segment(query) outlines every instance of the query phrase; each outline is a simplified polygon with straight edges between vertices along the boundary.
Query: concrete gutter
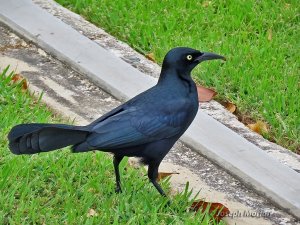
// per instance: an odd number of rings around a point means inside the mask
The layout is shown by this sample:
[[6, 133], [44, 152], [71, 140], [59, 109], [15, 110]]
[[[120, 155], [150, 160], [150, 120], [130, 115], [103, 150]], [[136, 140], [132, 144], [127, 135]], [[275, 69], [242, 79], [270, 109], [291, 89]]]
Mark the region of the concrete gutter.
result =
[[[14, 0], [8, 1], [4, 0], [0, 0], [0, 21], [5, 24], [25, 38], [35, 43], [41, 47], [46, 51], [71, 66], [82, 74], [86, 75], [96, 83], [103, 89], [123, 101], [132, 97], [155, 84], [155, 79], [140, 72], [104, 49], [72, 28], [34, 4], [29, 0]], [[253, 188], [267, 197], [273, 202], [300, 219], [300, 175], [293, 170], [283, 165], [271, 157], [260, 149], [212, 118], [202, 112], [198, 112], [195, 120], [191, 126], [181, 139], [185, 143], [234, 175]]]

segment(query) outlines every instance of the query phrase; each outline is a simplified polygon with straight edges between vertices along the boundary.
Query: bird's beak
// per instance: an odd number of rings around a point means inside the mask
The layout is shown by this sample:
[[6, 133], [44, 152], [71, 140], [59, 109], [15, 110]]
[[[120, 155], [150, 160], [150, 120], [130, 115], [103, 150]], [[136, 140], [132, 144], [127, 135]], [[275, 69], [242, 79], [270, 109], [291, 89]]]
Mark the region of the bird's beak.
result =
[[202, 55], [201, 55], [194, 60], [198, 62], [200, 63], [200, 62], [208, 60], [221, 59], [225, 61], [226, 61], [226, 58], [223, 56], [213, 53], [207, 52], [203, 52]]

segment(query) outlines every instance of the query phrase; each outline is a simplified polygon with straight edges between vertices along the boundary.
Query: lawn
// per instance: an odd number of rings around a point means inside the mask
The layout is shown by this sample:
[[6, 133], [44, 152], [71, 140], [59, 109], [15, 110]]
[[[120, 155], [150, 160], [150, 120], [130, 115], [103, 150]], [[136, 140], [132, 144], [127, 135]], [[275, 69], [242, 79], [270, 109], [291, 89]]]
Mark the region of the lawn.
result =
[[159, 65], [168, 50], [176, 46], [186, 46], [206, 51], [212, 51], [227, 56], [228, 62], [221, 66], [219, 62], [204, 63], [193, 73], [196, 80], [205, 85], [216, 89], [221, 100], [229, 100], [237, 105], [239, 112], [256, 120], [263, 120], [269, 125], [270, 131], [266, 137], [292, 150], [300, 152], [300, 75], [299, 67], [300, 27], [299, 11], [300, 7], [298, 0], [286, 1], [276, 1], [236, 0], [230, 1], [218, 0], [212, 1], [152, 0], [148, 1], [128, 0], [103, 1], [93, 0], [55, 0], [64, 6], [82, 15], [88, 20], [130, 45], [143, 54], [153, 53]]
[[[123, 186], [123, 193], [119, 194], [114, 193], [115, 181], [111, 156], [100, 152], [94, 152], [79, 154], [73, 154], [68, 150], [59, 150], [54, 152], [28, 156], [16, 156], [10, 153], [8, 146], [7, 135], [12, 126], [20, 123], [37, 122], [63, 122], [59, 116], [54, 116], [50, 109], [40, 102], [40, 98], [34, 97], [26, 91], [23, 91], [20, 84], [12, 84], [10, 76], [5, 69], [0, 75], [0, 202], [0, 224], [127, 224], [201, 224], [216, 224], [208, 213], [196, 213], [187, 211], [192, 202], [189, 198], [191, 192], [187, 188], [184, 192], [172, 196], [172, 203], [170, 207], [166, 206], [167, 199], [161, 197], [153, 186], [149, 183], [144, 169], [134, 169], [126, 164], [125, 159], [121, 166], [121, 178]], [[166, 180], [162, 182], [164, 190], [170, 191], [170, 181]]]

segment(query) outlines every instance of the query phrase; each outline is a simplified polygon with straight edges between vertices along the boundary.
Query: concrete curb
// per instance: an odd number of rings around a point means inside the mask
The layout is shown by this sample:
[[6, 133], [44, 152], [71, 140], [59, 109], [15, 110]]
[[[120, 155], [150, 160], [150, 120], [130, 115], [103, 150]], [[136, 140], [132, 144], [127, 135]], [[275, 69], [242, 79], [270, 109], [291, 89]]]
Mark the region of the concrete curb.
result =
[[[0, 12], [0, 20], [16, 32], [40, 46], [48, 52], [70, 65], [83, 74], [88, 76], [102, 88], [116, 97], [123, 100], [129, 99], [144, 90], [155, 84], [155, 79], [140, 72], [102, 48], [98, 45], [59, 20], [46, 12], [28, 0], [21, 1], [15, 0], [8, 1], [0, 0], [1, 5]], [[300, 175], [296, 172], [273, 159], [260, 149], [210, 117], [199, 111], [195, 120], [181, 140], [225, 169], [242, 180], [247, 184], [266, 196], [276, 204], [285, 209], [298, 218], [300, 214]]]
[[[131, 48], [128, 44], [121, 41], [112, 36], [100, 28], [85, 20], [84, 18], [77, 14], [60, 5], [53, 0], [31, 0], [37, 5], [55, 17], [59, 19], [83, 35], [99, 45], [106, 50], [112, 53], [116, 57], [121, 59], [148, 76], [158, 78], [160, 73], [161, 67], [156, 63], [149, 60], [143, 55]], [[227, 110], [219, 103], [213, 100], [209, 102], [204, 102], [199, 105], [199, 111], [202, 111], [249, 141], [265, 152], [274, 159], [300, 173], [300, 156], [285, 148], [267, 140], [260, 135], [250, 130], [247, 126], [240, 122], [236, 116]]]

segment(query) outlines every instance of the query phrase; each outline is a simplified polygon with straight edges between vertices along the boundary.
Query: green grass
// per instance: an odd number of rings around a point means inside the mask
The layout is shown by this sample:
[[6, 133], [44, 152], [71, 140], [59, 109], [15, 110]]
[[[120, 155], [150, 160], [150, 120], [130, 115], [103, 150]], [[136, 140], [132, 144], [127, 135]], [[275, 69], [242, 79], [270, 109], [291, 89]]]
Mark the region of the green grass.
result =
[[[187, 189], [183, 192], [172, 197], [172, 203], [170, 207], [164, 206], [167, 199], [160, 197], [153, 186], [149, 183], [144, 169], [137, 170], [127, 166], [125, 160], [121, 165], [121, 176], [123, 187], [123, 193], [119, 194], [114, 193], [115, 183], [111, 155], [99, 152], [94, 152], [79, 154], [72, 154], [67, 150], [62, 150], [30, 156], [16, 156], [10, 153], [8, 146], [7, 135], [12, 126], [20, 123], [33, 122], [58, 122], [62, 120], [56, 116], [44, 105], [40, 103], [40, 99], [35, 98], [27, 92], [22, 91], [20, 84], [11, 84], [11, 75], [7, 74], [7, 68], [0, 75], [0, 202], [0, 224], [113, 224], [201, 224], [215, 224], [208, 213], [203, 214], [199, 213], [195, 214], [186, 210], [191, 203], [188, 199], [191, 192]], [[170, 185], [167, 180], [162, 183], [164, 190], [170, 191]], [[97, 215], [87, 216], [91, 208], [96, 211]]]
[[148, 1], [128, 0], [101, 0], [55, 0], [63, 5], [82, 15], [90, 21], [103, 28], [111, 34], [128, 43], [134, 48], [143, 53], [153, 52], [160, 64], [166, 52], [176, 46], [187, 46], [206, 51], [213, 51], [224, 55], [229, 59], [223, 66], [219, 62], [203, 63], [194, 73], [196, 79], [206, 86], [215, 87], [222, 99], [228, 99], [235, 103], [243, 114], [250, 115], [253, 119], [266, 121], [271, 127], [269, 138], [292, 150], [300, 150], [300, 83], [299, 58], [300, 36], [299, 1], [272, 1], [240, 0], [227, 1], [223, 0], [207, 1], [192, 0], [188, 1], [176, 0], [152, 0]]

